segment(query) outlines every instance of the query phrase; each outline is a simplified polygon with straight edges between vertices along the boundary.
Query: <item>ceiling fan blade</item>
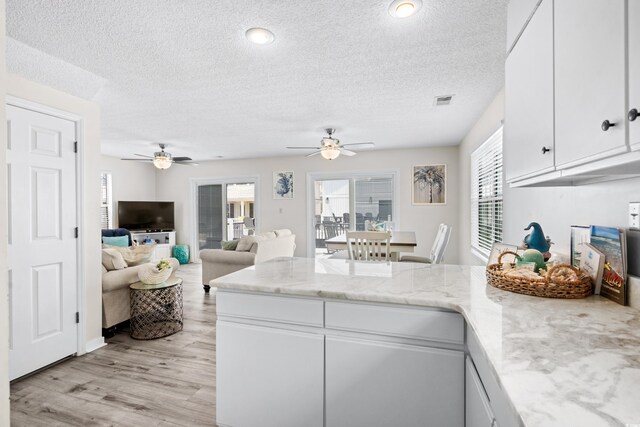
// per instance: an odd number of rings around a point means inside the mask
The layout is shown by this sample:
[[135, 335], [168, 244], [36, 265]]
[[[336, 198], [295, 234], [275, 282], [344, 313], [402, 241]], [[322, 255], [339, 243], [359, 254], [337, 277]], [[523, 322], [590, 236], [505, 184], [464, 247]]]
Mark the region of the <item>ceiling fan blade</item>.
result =
[[349, 150], [342, 148], [340, 151], [341, 154], [344, 155], [349, 156], [353, 156], [357, 154], [357, 153], [350, 150]]
[[341, 144], [342, 147], [349, 146], [359, 146], [362, 148], [366, 147], [364, 146], [372, 147], [376, 145], [372, 142], [363, 142], [361, 143], [355, 143]]
[[134, 153], [134, 155], [147, 158], [152, 159], [154, 159], [152, 158], [154, 157], [145, 155]]
[[184, 161], [174, 162], [176, 161], [172, 162], [177, 165], [181, 165], [198, 166], [199, 164], [200, 163], [189, 161]]
[[290, 149], [310, 149], [319, 150], [320, 148], [321, 147], [317, 147], [305, 146], [306, 147], [298, 146], [290, 146], [285, 148]]
[[319, 150], [317, 151], [316, 151], [312, 153], [305, 156], [306, 157], [310, 157], [321, 153], [321, 151]]
[[193, 160], [189, 157], [173, 157], [173, 161], [176, 162], [180, 162], [189, 161]]
[[128, 158], [121, 158], [120, 160], [130, 161], [134, 161], [145, 162], [153, 161], [153, 158], [146, 159]]

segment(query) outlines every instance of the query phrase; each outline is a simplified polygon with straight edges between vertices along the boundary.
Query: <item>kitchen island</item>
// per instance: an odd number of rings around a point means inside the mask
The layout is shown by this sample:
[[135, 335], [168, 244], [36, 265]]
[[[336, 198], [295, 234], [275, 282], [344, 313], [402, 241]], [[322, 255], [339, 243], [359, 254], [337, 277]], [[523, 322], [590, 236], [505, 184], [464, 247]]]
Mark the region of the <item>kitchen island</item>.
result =
[[[352, 348], [335, 344], [371, 343], [372, 354], [381, 349], [401, 349], [409, 367], [419, 351], [445, 366], [461, 366], [458, 354], [467, 354], [465, 398], [467, 412], [483, 408], [492, 413], [500, 426], [612, 426], [640, 424], [640, 312], [596, 296], [578, 300], [554, 300], [514, 294], [486, 286], [484, 267], [403, 263], [377, 263], [299, 258], [279, 258], [217, 279], [214, 284], [218, 289], [218, 416], [223, 417], [242, 405], [242, 396], [229, 396], [227, 368], [242, 373], [252, 361], [259, 364], [261, 348], [265, 348], [265, 365], [259, 369], [269, 370], [267, 353], [278, 348], [286, 360], [282, 366], [291, 366], [292, 374], [288, 376], [289, 386], [308, 380], [314, 386], [299, 392], [301, 415], [309, 417], [309, 425], [322, 425], [325, 416], [327, 425], [339, 425], [339, 416], [345, 408], [339, 406], [340, 399], [332, 406], [330, 369], [335, 369], [341, 380], [350, 372], [324, 356], [330, 345], [341, 351], [340, 356], [347, 360]], [[241, 353], [225, 353], [236, 342], [234, 331], [248, 332], [242, 337], [253, 345], [237, 350], [252, 354], [243, 366], [229, 360]], [[470, 396], [469, 376], [477, 373], [489, 398]], [[434, 328], [429, 329], [408, 321], [422, 318]], [[281, 326], [286, 333], [251, 335], [255, 331], [278, 331]], [[463, 316], [464, 335], [460, 336], [456, 314]], [[370, 328], [364, 324], [374, 310], [377, 317], [370, 317], [372, 323], [381, 323]], [[269, 381], [279, 381], [278, 368], [274, 367]], [[286, 425], [288, 413], [282, 413], [276, 423]], [[305, 401], [321, 401], [306, 412]], [[395, 365], [382, 363], [377, 372], [386, 371]], [[461, 380], [457, 372], [449, 379], [457, 385]], [[342, 397], [357, 394], [358, 384], [353, 384], [353, 390]], [[394, 342], [393, 329], [404, 327]], [[265, 395], [269, 394], [269, 384], [260, 384]], [[274, 337], [274, 346], [268, 351], [270, 335]], [[391, 322], [377, 322], [389, 314]], [[262, 413], [266, 424], [272, 414]], [[463, 425], [457, 417], [450, 425]], [[241, 410], [251, 412], [254, 408], [244, 406]], [[305, 350], [305, 355], [295, 353], [298, 348]], [[221, 339], [221, 322], [226, 328]], [[492, 425], [470, 423], [468, 418], [466, 425]], [[368, 337], [382, 337], [378, 342]], [[346, 302], [354, 311], [347, 311]], [[424, 375], [434, 375], [425, 369]]]

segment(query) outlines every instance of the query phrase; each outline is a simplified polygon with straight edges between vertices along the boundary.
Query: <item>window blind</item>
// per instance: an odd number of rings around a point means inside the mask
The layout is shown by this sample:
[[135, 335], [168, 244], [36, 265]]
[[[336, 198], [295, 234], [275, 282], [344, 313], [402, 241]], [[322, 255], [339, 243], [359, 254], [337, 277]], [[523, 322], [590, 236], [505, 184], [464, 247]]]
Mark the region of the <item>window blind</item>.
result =
[[493, 242], [502, 242], [503, 228], [503, 178], [502, 139], [503, 131], [501, 127], [471, 154], [471, 239], [472, 249], [483, 257], [488, 258]]
[[103, 172], [101, 175], [101, 205], [100, 209], [101, 221], [101, 229], [107, 229], [112, 228], [113, 224], [112, 213], [112, 203], [111, 174], [107, 172]]

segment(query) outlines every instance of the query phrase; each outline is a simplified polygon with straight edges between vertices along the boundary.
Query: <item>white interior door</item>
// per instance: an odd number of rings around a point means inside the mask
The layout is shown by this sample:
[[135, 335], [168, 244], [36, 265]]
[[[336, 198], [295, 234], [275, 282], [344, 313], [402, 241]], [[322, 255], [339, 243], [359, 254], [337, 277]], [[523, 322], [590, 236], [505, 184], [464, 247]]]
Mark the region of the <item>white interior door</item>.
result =
[[9, 378], [15, 379], [77, 352], [77, 241], [75, 237], [76, 217], [76, 158], [74, 147], [76, 131], [74, 122], [14, 106], [7, 106], [8, 132], [7, 162], [8, 160], [9, 244], [8, 252], [10, 307]]

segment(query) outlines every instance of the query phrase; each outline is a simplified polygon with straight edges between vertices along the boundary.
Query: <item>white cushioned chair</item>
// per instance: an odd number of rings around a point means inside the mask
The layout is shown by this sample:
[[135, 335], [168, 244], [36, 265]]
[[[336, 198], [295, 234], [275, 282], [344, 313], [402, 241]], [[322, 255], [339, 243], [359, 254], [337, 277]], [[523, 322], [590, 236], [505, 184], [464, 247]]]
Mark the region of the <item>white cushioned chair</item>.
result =
[[434, 264], [439, 264], [443, 262], [444, 256], [451, 234], [451, 226], [444, 224], [440, 224], [429, 257], [411, 256], [412, 255], [405, 256], [401, 256], [400, 261], [403, 262], [410, 262]]

